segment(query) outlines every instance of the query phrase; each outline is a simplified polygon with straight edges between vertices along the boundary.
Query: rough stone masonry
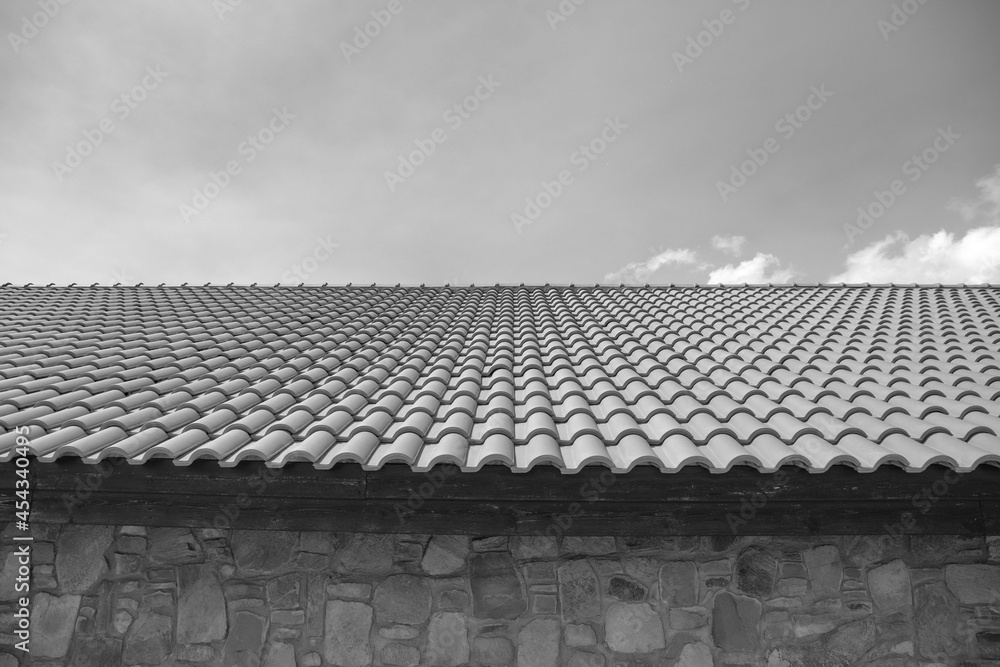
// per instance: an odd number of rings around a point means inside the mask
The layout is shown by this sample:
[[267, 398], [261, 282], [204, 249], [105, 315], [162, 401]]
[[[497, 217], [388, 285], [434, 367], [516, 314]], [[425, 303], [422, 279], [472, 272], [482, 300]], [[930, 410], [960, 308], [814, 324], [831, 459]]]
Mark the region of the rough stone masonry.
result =
[[12, 580], [17, 570], [17, 554], [5, 550], [0, 585], [0, 666], [165, 665], [297, 667], [390, 665], [564, 667], [871, 665], [1000, 665], [1000, 539], [939, 536], [789, 537], [541, 537], [361, 534], [42, 524], [34, 526], [30, 658], [13, 650], [15, 624]]

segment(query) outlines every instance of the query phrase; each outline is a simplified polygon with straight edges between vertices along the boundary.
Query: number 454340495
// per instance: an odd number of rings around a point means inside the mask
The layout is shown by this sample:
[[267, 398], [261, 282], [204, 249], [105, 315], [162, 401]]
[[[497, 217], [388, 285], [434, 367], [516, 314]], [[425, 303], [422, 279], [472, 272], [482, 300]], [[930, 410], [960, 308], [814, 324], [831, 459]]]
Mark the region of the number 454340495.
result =
[[[29, 462], [28, 456], [31, 452], [28, 446], [28, 439], [20, 434], [15, 441], [15, 453], [17, 457], [15, 461], [17, 481], [15, 495], [17, 496], [15, 514], [19, 522], [27, 522], [30, 514], [30, 506], [29, 497], [30, 493]], [[16, 430], [21, 434], [21, 426]]]

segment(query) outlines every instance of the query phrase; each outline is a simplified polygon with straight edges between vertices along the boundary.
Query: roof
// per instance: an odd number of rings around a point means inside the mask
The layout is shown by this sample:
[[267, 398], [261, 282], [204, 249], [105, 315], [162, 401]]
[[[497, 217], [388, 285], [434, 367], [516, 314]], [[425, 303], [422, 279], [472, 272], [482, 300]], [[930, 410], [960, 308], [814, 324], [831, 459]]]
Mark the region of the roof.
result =
[[17, 427], [26, 427], [29, 446], [43, 463], [71, 455], [92, 463], [119, 456], [136, 465], [161, 456], [182, 467], [203, 458], [231, 467], [245, 460], [264, 460], [270, 468], [304, 460], [324, 470], [342, 462], [360, 463], [366, 471], [401, 461], [417, 472], [450, 462], [469, 472], [497, 463], [519, 472], [546, 465], [571, 473], [593, 464], [619, 472], [650, 465], [670, 473], [696, 464], [720, 473], [742, 465], [770, 472], [790, 463], [818, 473], [841, 463], [867, 472], [888, 464], [919, 472], [937, 463], [965, 472], [1000, 459], [1000, 286], [593, 286], [392, 287], [388, 286], [7, 286], [0, 287], [0, 428], [0, 461], [13, 458]]

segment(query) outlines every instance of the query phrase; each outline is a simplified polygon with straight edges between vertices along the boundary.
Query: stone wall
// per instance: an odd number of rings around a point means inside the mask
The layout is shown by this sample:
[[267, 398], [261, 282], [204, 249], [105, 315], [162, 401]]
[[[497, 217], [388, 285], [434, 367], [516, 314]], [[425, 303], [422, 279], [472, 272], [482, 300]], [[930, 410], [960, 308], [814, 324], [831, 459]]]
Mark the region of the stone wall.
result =
[[[279, 667], [335, 665], [495, 665], [592, 667], [674, 665], [1000, 665], [1000, 538], [909, 537], [737, 538], [486, 537], [268, 532], [124, 526], [35, 526], [32, 569], [31, 660], [14, 650], [13, 582], [19, 565], [7, 545], [0, 582], [0, 667], [24, 665], [227, 665]], [[4, 531], [2, 544], [11, 545], [12, 528]]]

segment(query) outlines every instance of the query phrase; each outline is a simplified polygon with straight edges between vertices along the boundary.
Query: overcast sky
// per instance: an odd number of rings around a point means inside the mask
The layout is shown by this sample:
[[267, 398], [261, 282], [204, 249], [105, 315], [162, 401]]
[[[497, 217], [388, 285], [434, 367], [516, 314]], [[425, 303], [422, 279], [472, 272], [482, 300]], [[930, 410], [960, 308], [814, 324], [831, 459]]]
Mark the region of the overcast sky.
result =
[[425, 283], [1000, 282], [1000, 3], [993, 0], [798, 0], [451, 1], [429, 0], [259, 2], [255, 0], [104, 2], [97, 0], [3, 1], [0, 16], [0, 283]]

